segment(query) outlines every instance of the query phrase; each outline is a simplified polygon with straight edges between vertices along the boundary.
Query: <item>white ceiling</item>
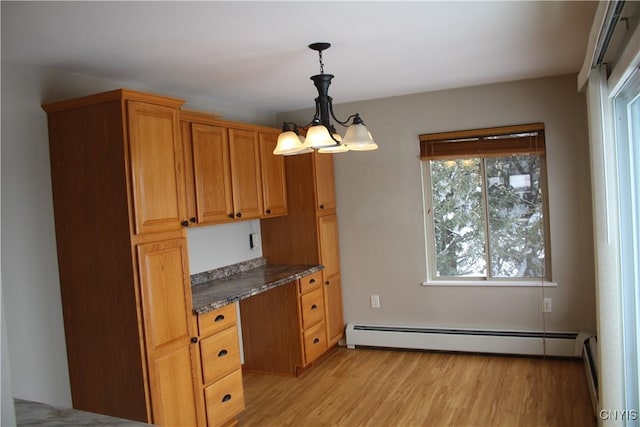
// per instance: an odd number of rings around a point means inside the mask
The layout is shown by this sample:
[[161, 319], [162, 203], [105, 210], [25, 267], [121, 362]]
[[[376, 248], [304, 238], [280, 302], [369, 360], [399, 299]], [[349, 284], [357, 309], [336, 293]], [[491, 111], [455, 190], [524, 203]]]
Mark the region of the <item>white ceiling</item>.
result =
[[577, 72], [583, 61], [589, 31], [597, 2], [551, 1], [389, 2], [269, 2], [13, 2], [1, 1], [2, 61], [43, 65], [120, 82], [128, 82], [161, 89], [166, 93], [190, 94], [242, 103], [267, 111], [282, 111], [312, 107], [316, 91], [308, 77], [319, 72], [318, 55], [306, 47], [310, 43], [324, 40], [333, 44], [324, 54], [325, 72], [336, 75], [329, 92], [336, 103]]

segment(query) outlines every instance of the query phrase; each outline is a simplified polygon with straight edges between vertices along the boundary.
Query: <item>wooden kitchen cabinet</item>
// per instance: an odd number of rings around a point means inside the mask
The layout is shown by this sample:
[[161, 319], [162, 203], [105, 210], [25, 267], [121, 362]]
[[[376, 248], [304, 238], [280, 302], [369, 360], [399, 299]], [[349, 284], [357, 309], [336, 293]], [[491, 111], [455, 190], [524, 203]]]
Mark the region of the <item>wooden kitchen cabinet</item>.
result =
[[284, 160], [284, 156], [278, 155], [274, 155], [273, 152], [277, 144], [278, 133], [259, 133], [260, 154], [260, 158], [262, 170], [262, 176], [264, 217], [270, 217], [281, 216], [287, 214], [287, 205], [286, 182]]
[[234, 210], [231, 183], [231, 173], [229, 155], [229, 148], [226, 128], [206, 124], [181, 122], [183, 142], [192, 146], [193, 177], [195, 189], [195, 213], [191, 217], [196, 217], [199, 224], [230, 221], [233, 217]]
[[234, 212], [237, 219], [256, 219], [261, 217], [263, 213], [263, 205], [262, 182], [260, 160], [260, 155], [258, 135], [256, 131], [228, 128], [231, 165]]
[[287, 180], [288, 216], [261, 220], [263, 255], [270, 264], [322, 264], [326, 267], [322, 272], [322, 284], [325, 313], [325, 327], [327, 348], [334, 346], [344, 335], [344, 330], [336, 206], [333, 154], [312, 153], [285, 157], [285, 170], [288, 177], [296, 178]]
[[[188, 278], [188, 264], [186, 239], [181, 238], [171, 240], [140, 244], [137, 248], [142, 307], [144, 318], [145, 340], [148, 363], [148, 371], [151, 393], [151, 404], [154, 423], [168, 426], [183, 425], [197, 425], [196, 414], [197, 410], [192, 368], [196, 350], [190, 339], [196, 335], [192, 327], [191, 300], [190, 282]], [[179, 406], [175, 402], [183, 402]]]
[[238, 332], [236, 310], [235, 304], [230, 304], [219, 309], [196, 316], [199, 328], [199, 356], [202, 374], [200, 381], [201, 398], [204, 403], [206, 418], [208, 426], [217, 426], [231, 424], [235, 418], [245, 407], [244, 398]]
[[318, 218], [318, 223], [320, 250], [320, 257], [325, 268], [323, 272], [324, 293], [326, 312], [326, 320], [327, 336], [328, 342], [333, 344], [338, 342], [344, 336], [344, 320], [342, 306], [342, 300], [338, 238], [337, 215], [332, 215], [322, 216]]
[[268, 145], [277, 130], [269, 128], [235, 122], [223, 121], [214, 116], [204, 113], [183, 110], [180, 114], [180, 132], [184, 146], [187, 209], [189, 218], [199, 224], [214, 224], [240, 220], [246, 220], [286, 214], [286, 201], [284, 164], [271, 153], [267, 154], [262, 147]]
[[313, 156], [313, 165], [315, 192], [316, 207], [318, 211], [318, 215], [325, 215], [335, 213], [336, 209], [335, 181], [334, 174], [333, 154], [323, 155], [316, 152]]
[[184, 224], [188, 225], [185, 206], [183, 149], [179, 135], [178, 109], [184, 101], [122, 89], [43, 106], [48, 115], [51, 170], [59, 271], [73, 408], [166, 426], [202, 424], [197, 403], [198, 381], [195, 360], [197, 346], [190, 341], [195, 335], [191, 318], [191, 298]]
[[131, 100], [126, 100], [128, 127], [130, 166], [136, 233], [141, 234], [177, 230], [181, 229], [181, 223], [186, 217], [182, 147], [179, 135], [177, 116], [178, 112], [175, 107]]

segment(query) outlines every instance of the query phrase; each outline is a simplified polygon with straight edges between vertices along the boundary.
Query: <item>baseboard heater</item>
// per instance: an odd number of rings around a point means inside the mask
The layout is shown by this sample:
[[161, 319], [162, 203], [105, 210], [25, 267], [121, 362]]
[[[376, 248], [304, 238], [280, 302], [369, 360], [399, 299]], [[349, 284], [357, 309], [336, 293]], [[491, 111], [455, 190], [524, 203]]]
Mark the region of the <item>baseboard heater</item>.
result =
[[384, 326], [378, 325], [348, 324], [346, 330], [346, 346], [352, 349], [358, 346], [395, 348], [482, 353], [575, 357], [580, 357], [583, 349], [583, 341], [576, 342], [579, 333], [482, 330]]

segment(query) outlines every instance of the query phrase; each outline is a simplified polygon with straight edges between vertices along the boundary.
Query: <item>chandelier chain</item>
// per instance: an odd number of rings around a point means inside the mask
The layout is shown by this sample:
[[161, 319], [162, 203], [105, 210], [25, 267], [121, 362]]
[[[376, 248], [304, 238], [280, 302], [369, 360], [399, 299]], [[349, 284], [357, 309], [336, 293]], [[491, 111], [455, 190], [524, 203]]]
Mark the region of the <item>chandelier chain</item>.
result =
[[319, 53], [320, 73], [323, 74], [324, 74], [324, 70], [323, 55], [321, 50], [317, 53]]

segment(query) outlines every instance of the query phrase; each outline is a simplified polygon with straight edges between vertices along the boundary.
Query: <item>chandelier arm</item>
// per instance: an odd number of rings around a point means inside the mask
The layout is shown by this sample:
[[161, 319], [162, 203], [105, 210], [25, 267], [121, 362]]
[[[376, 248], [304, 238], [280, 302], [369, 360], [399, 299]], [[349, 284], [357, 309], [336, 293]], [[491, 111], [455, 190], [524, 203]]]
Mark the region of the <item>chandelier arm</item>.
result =
[[330, 108], [330, 114], [333, 119], [342, 126], [344, 127], [348, 127], [349, 125], [349, 121], [358, 116], [358, 113], [348, 116], [346, 120], [342, 121], [337, 118], [334, 113], [332, 103], [329, 104]]

